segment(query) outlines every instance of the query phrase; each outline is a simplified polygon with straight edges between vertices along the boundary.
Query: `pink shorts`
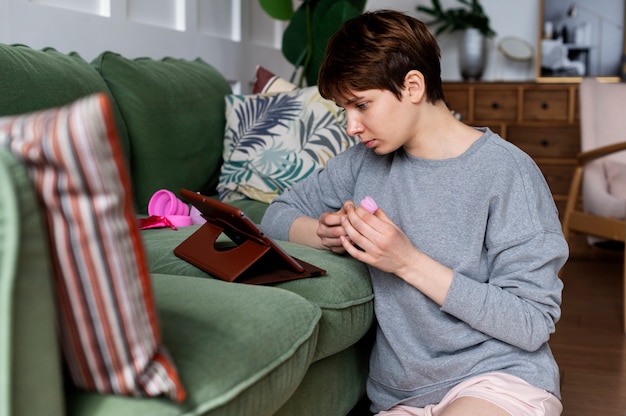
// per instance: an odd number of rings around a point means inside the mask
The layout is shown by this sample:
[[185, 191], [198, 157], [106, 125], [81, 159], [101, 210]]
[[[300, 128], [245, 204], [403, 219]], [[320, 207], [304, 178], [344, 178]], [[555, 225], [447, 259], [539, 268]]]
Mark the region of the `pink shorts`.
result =
[[457, 385], [446, 394], [440, 403], [433, 405], [429, 405], [424, 408], [419, 408], [401, 405], [395, 406], [389, 410], [380, 412], [376, 416], [437, 416], [451, 403], [456, 399], [462, 397], [473, 397], [485, 400], [500, 407], [512, 415], [519, 416], [559, 416], [562, 411], [562, 405], [559, 399], [550, 393], [534, 386], [517, 377], [503, 373], [495, 372], [480, 375], [469, 379]]

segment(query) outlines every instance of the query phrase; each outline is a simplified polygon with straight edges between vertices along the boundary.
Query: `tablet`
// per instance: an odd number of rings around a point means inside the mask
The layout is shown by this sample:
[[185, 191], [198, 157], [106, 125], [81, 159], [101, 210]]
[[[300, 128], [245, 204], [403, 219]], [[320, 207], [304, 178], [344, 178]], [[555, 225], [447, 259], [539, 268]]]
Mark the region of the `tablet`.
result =
[[[199, 210], [202, 216], [208, 222], [175, 249], [174, 253], [179, 257], [222, 280], [232, 281], [239, 280], [246, 283], [265, 284], [307, 277], [315, 277], [326, 275], [324, 270], [290, 255], [263, 232], [241, 209], [207, 196], [202, 195], [183, 188], [180, 192], [181, 197]], [[223, 233], [234, 243], [229, 246], [217, 244], [217, 238]]]

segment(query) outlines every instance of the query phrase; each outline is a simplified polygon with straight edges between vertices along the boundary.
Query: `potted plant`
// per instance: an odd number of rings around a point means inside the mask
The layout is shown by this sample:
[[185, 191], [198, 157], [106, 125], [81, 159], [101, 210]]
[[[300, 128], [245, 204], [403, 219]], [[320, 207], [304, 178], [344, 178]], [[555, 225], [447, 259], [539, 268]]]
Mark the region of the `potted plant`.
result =
[[490, 38], [496, 35], [495, 31], [491, 28], [489, 18], [485, 13], [478, 0], [457, 0], [470, 8], [465, 7], [451, 8], [444, 11], [439, 0], [432, 0], [432, 7], [417, 6], [418, 11], [431, 15], [435, 19], [426, 23], [436, 28], [435, 34], [438, 35], [447, 31], [450, 32], [461, 31], [470, 28], [475, 28], [485, 37]]
[[432, 16], [433, 20], [426, 23], [435, 29], [436, 36], [446, 32], [464, 32], [461, 45], [460, 66], [462, 77], [467, 80], [473, 80], [480, 79], [486, 62], [486, 52], [485, 39], [494, 37], [497, 33], [491, 28], [489, 17], [485, 14], [484, 10], [478, 0], [457, 0], [464, 6], [453, 8], [443, 9], [439, 0], [431, 0], [432, 7], [416, 6], [418, 11]]
[[285, 58], [296, 67], [292, 76], [292, 83], [297, 72], [301, 70], [297, 85], [302, 86], [305, 80], [308, 85], [316, 85], [319, 68], [322, 62], [328, 40], [340, 27], [344, 22], [362, 13], [365, 6], [366, 0], [303, 0], [300, 6], [294, 11], [291, 0], [259, 0], [261, 6], [268, 15], [275, 19], [289, 21], [288, 25], [283, 34], [282, 43], [282, 51]]

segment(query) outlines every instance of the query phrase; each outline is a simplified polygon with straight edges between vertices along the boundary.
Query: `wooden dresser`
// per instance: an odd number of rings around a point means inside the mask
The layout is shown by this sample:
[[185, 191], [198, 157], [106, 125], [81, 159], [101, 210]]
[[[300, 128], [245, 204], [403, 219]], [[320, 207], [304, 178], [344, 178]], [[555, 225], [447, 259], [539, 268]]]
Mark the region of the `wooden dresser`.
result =
[[519, 82], [480, 82], [476, 83], [454, 82], [444, 82], [444, 91], [447, 103], [450, 109], [460, 114], [465, 123], [475, 126], [487, 126], [507, 140], [512, 142], [529, 154], [539, 166], [547, 180], [560, 211], [564, 211], [572, 175], [576, 163], [575, 158], [580, 149], [580, 136], [578, 103], [578, 84]]

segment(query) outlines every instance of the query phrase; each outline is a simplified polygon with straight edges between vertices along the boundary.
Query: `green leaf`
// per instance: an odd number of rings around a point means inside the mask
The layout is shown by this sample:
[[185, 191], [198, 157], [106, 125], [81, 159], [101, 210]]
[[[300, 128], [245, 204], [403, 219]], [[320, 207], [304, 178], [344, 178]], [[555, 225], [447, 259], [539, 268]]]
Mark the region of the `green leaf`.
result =
[[495, 31], [491, 28], [489, 19], [478, 0], [456, 0], [465, 7], [450, 8], [446, 10], [443, 9], [439, 0], [431, 0], [432, 7], [419, 6], [415, 7], [418, 11], [432, 16], [433, 20], [425, 22], [434, 29], [437, 36], [445, 32], [454, 32], [464, 30], [470, 28], [476, 28], [486, 37], [492, 37], [496, 35]]
[[307, 15], [306, 4], [302, 4], [295, 12], [283, 34], [282, 47], [283, 54], [287, 60], [295, 66], [301, 66], [308, 51], [307, 24]]
[[345, 21], [357, 16], [362, 12], [365, 6], [366, 0], [319, 0], [305, 2], [297, 9], [283, 35], [282, 51], [286, 59], [296, 67], [302, 66], [308, 85], [316, 85], [319, 68], [324, 56], [326, 45], [329, 39], [341, 26]]
[[361, 14], [365, 4], [365, 0], [356, 1], [352, 0], [339, 1], [335, 0], [321, 0], [315, 9], [313, 15], [313, 39], [311, 60], [306, 72], [307, 85], [317, 85], [318, 72], [324, 57], [327, 44], [331, 36], [341, 27], [344, 22]]
[[293, 9], [291, 0], [258, 0], [263, 10], [271, 17], [275, 19], [282, 20], [289, 20], [293, 15]]

